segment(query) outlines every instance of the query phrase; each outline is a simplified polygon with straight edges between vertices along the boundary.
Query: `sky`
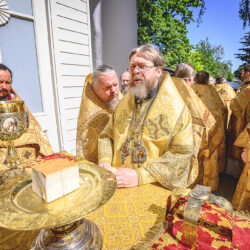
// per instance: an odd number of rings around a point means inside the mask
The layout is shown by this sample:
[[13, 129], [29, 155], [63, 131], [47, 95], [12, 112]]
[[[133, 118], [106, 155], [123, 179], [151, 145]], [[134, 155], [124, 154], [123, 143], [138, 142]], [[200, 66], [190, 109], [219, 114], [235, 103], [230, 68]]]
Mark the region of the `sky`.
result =
[[[215, 46], [222, 45], [225, 54], [224, 57], [225, 60], [231, 60], [233, 64], [233, 71], [237, 69], [239, 65], [242, 64], [241, 60], [236, 58], [234, 54], [239, 53], [238, 49], [242, 47], [240, 40], [244, 35], [244, 33], [249, 32], [249, 27], [243, 28], [243, 21], [239, 17], [239, 0], [205, 0], [206, 8], [204, 15], [202, 17], [202, 22], [197, 28], [197, 23], [192, 23], [187, 26], [188, 31], [187, 35], [192, 45], [198, 44], [200, 40], [205, 40], [207, 37], [211, 45]], [[194, 11], [194, 17], [196, 21], [198, 16], [198, 11]]]

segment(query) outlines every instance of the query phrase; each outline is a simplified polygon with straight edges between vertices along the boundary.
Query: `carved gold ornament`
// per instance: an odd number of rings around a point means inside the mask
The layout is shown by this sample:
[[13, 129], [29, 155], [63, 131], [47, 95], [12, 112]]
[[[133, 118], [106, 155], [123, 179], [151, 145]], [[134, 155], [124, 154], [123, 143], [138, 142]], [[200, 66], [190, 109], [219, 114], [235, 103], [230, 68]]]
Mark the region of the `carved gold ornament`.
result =
[[6, 2], [7, 1], [1, 0], [0, 1], [0, 27], [3, 26], [8, 23], [8, 22], [10, 18], [10, 10]]

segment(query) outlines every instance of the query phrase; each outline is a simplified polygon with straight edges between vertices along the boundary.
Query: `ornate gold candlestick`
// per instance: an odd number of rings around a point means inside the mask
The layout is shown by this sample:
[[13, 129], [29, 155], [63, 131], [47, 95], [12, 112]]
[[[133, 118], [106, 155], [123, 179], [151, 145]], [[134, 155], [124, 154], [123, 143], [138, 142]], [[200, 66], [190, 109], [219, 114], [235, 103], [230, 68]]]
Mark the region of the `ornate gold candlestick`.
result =
[[23, 101], [1, 101], [0, 104], [0, 139], [7, 142], [7, 149], [5, 161], [5, 164], [10, 167], [16, 166], [20, 163], [14, 145], [14, 140], [18, 138], [27, 131], [29, 124], [29, 116], [27, 111], [25, 111], [25, 106]]

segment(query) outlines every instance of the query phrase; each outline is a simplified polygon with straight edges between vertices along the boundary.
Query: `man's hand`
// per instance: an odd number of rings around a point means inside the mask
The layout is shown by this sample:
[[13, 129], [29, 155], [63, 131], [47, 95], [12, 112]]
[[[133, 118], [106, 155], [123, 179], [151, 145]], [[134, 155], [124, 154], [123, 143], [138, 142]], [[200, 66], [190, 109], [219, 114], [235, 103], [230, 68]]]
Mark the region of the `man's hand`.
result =
[[135, 170], [134, 169], [126, 168], [119, 168], [121, 169], [116, 169], [118, 170], [114, 173], [115, 177], [116, 175], [117, 185], [119, 188], [124, 187], [133, 187], [138, 186], [138, 178]]
[[99, 164], [99, 166], [104, 168], [109, 169], [111, 168], [111, 164], [108, 162], [103, 162]]
[[113, 168], [109, 162], [102, 162], [99, 166], [104, 168], [112, 172], [113, 173], [114, 173], [118, 170], [114, 167]]

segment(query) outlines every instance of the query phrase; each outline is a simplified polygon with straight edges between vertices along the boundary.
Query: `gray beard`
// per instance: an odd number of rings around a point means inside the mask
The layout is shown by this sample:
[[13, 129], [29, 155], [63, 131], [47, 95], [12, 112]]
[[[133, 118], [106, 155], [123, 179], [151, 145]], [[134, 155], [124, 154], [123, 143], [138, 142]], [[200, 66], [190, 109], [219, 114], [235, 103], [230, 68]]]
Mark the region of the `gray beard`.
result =
[[139, 99], [145, 99], [148, 95], [148, 91], [145, 83], [142, 85], [129, 86], [129, 90], [128, 90], [132, 96], [133, 96]]
[[119, 101], [118, 98], [116, 98], [112, 100], [107, 102], [108, 107], [113, 110], [114, 110], [117, 105]]

